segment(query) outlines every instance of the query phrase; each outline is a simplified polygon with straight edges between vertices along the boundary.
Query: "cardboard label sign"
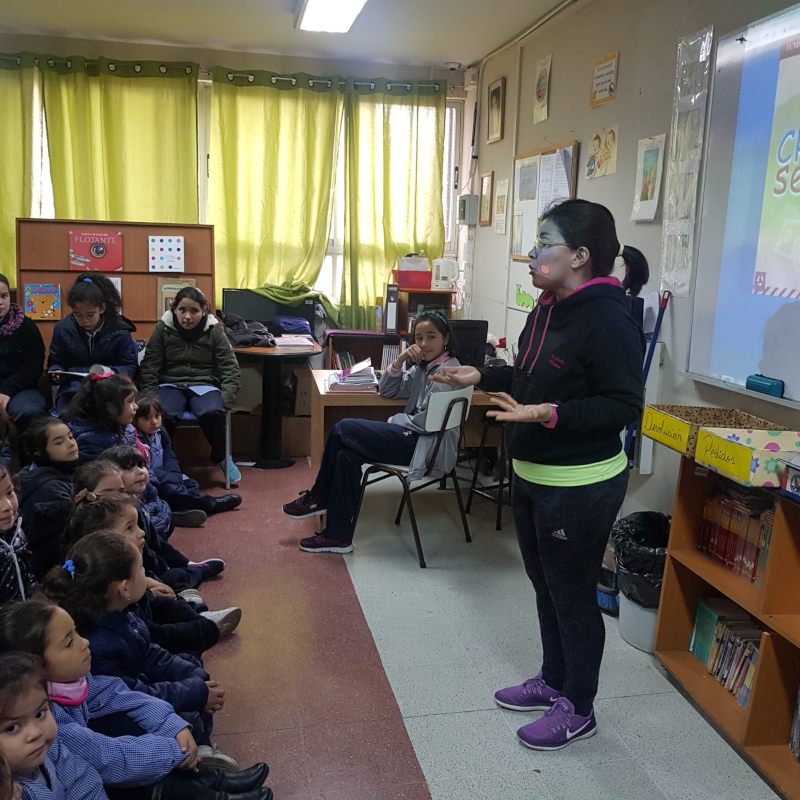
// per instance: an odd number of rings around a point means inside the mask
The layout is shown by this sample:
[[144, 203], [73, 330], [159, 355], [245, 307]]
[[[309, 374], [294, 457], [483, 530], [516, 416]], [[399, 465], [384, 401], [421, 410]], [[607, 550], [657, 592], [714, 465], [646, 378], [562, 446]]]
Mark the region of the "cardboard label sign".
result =
[[686, 452], [691, 427], [690, 423], [659, 411], [651, 406], [647, 406], [642, 421], [642, 432], [649, 437], [682, 453]]

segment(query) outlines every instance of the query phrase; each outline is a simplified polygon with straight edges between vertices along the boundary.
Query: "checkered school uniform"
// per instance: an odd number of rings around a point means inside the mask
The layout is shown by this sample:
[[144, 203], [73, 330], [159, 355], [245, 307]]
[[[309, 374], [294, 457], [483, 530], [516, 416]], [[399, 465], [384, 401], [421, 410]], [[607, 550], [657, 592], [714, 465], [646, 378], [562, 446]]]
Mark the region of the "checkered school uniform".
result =
[[[167, 702], [128, 689], [120, 678], [87, 674], [88, 697], [80, 706], [68, 706], [52, 702], [53, 714], [58, 724], [60, 737], [70, 750], [81, 755], [100, 775], [104, 784], [119, 786], [140, 786], [156, 783], [186, 758], [174, 736], [188, 725]], [[88, 720], [123, 711], [148, 733], [143, 736], [111, 738], [95, 732], [87, 727]]]
[[41, 769], [47, 779], [49, 786], [35, 780], [34, 776], [22, 775], [14, 775], [14, 780], [21, 786], [23, 800], [108, 800], [102, 781], [97, 771], [81, 757], [70, 751], [58, 735], [49, 749]]

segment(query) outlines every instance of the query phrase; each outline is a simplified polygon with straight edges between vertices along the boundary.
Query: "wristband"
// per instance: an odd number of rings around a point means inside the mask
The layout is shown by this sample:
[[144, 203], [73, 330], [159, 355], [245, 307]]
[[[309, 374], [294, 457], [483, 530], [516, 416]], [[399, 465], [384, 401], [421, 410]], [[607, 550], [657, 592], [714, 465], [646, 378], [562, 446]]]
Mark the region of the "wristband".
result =
[[551, 403], [552, 413], [551, 419], [546, 422], [542, 422], [543, 427], [551, 429], [555, 427], [558, 421], [557, 403], [556, 405]]

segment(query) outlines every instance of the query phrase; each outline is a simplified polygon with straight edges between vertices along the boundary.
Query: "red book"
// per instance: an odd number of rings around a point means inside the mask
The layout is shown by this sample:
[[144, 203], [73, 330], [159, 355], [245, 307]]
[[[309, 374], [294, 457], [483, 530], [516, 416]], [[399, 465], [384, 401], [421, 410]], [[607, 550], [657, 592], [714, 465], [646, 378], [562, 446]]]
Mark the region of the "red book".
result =
[[71, 271], [83, 271], [87, 270], [108, 272], [121, 271], [123, 267], [122, 235], [118, 233], [104, 232], [83, 232], [71, 231], [70, 236], [69, 263]]

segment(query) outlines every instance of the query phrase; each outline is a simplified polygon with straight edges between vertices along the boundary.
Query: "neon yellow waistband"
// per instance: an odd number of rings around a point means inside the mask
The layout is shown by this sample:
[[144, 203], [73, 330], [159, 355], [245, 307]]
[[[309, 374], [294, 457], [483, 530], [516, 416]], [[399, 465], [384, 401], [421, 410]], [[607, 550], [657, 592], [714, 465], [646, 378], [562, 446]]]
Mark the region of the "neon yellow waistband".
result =
[[514, 472], [525, 480], [532, 483], [549, 486], [560, 486], [564, 487], [588, 485], [611, 479], [628, 467], [628, 461], [625, 452], [621, 451], [618, 455], [604, 461], [581, 465], [565, 466], [558, 466], [541, 464], [513, 459]]

